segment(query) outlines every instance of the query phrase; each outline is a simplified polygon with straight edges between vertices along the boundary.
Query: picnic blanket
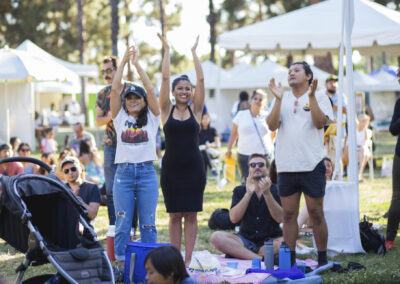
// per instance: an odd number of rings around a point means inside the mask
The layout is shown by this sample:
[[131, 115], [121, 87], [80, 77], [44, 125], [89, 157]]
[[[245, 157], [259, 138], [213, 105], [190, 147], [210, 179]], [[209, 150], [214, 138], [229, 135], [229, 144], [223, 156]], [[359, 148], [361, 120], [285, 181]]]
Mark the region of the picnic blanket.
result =
[[[246, 270], [252, 266], [252, 260], [243, 260], [232, 258], [225, 258], [224, 255], [217, 255], [213, 254], [212, 256], [216, 258], [219, 261], [220, 267], [216, 273], [190, 273], [189, 271], [191, 277], [195, 279], [200, 283], [220, 283], [225, 281], [229, 283], [252, 283], [261, 284], [265, 279], [269, 278], [271, 274], [267, 273], [252, 273], [246, 274]], [[310, 268], [315, 269], [318, 265], [316, 261], [311, 259], [301, 260], [297, 258], [297, 262], [305, 262], [307, 266], [312, 267]], [[229, 268], [227, 262], [237, 262], [238, 264], [237, 269]]]

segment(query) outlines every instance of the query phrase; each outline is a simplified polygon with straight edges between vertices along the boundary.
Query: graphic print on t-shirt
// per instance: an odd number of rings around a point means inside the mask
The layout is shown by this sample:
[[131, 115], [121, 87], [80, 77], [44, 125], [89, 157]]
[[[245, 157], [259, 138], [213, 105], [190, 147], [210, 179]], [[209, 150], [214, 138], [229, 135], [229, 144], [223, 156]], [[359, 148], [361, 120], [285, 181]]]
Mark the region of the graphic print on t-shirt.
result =
[[125, 122], [126, 130], [122, 132], [121, 137], [122, 142], [127, 143], [131, 143], [136, 144], [141, 143], [148, 142], [148, 134], [146, 130], [139, 128], [136, 122], [131, 122], [127, 120]]

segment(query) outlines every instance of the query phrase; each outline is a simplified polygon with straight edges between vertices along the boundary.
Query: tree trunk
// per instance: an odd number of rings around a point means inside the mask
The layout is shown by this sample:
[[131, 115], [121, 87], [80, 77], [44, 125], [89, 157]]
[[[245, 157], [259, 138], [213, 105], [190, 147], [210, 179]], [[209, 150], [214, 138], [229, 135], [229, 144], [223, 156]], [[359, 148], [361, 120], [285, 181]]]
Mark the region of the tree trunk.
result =
[[[84, 55], [86, 38], [85, 27], [85, 23], [84, 19], [83, 10], [84, 0], [76, 0], [77, 2], [78, 13], [77, 18], [78, 45], [80, 62], [81, 64], [85, 64], [85, 53]], [[82, 111], [85, 117], [85, 123], [87, 126], [88, 120], [87, 112], [86, 85], [86, 81], [84, 77], [81, 77], [81, 90], [80, 99], [81, 113]]]
[[287, 57], [286, 66], [288, 68], [292, 65], [293, 61], [293, 57], [290, 53]]
[[[163, 1], [165, 0], [159, 0], [160, 16], [161, 32], [162, 36], [166, 37], [166, 21], [165, 16], [164, 5]], [[161, 56], [162, 59], [164, 53], [164, 49], [162, 45]], [[161, 71], [162, 62], [160, 64], [160, 69]]]
[[215, 25], [217, 21], [217, 16], [214, 10], [213, 0], [209, 0], [209, 11], [210, 13], [207, 18], [207, 22], [209, 23], [210, 27], [210, 43], [211, 47], [210, 60], [215, 63], [215, 48], [216, 40]]
[[118, 41], [119, 26], [118, 15], [118, 0], [110, 0], [111, 12], [111, 29], [112, 49], [112, 54], [116, 56], [118, 56], [118, 45], [117, 47]]
[[[134, 75], [131, 67], [131, 63], [132, 62], [128, 61], [127, 66], [127, 71], [128, 69], [127, 76], [127, 80], [131, 82], [135, 81], [134, 80], [134, 76], [132, 75]], [[126, 47], [128, 50], [129, 46], [129, 33], [125, 36], [126, 43]]]
[[331, 73], [329, 74], [334, 74], [334, 70], [332, 62], [332, 57], [330, 52], [328, 52], [326, 56], [314, 56], [314, 65], [319, 68], [326, 72]]

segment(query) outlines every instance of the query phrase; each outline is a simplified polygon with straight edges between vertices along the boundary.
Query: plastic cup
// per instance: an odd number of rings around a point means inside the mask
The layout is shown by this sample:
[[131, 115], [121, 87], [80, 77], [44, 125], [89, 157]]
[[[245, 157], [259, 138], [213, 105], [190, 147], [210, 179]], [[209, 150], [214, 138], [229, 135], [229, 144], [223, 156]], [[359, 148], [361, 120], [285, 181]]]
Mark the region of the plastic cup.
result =
[[227, 262], [227, 267], [234, 268], [232, 269], [237, 269], [238, 267], [238, 262]]
[[261, 269], [261, 259], [259, 258], [253, 258], [252, 261], [252, 268], [257, 269]]

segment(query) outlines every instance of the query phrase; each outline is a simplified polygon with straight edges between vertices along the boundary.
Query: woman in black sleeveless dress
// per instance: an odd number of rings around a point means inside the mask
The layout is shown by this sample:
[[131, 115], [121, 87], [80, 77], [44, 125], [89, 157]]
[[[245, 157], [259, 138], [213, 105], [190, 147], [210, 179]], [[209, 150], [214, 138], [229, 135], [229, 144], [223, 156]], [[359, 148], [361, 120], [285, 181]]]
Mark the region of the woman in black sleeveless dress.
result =
[[165, 51], [162, 66], [162, 82], [159, 100], [161, 111], [161, 117], [166, 143], [166, 150], [162, 161], [161, 180], [161, 185], [167, 211], [169, 215], [169, 232], [171, 244], [180, 250], [182, 234], [182, 221], [184, 221], [185, 259], [185, 265], [189, 267], [197, 235], [197, 212], [202, 211], [203, 195], [206, 183], [206, 177], [204, 163], [199, 149], [198, 138], [205, 94], [204, 83], [204, 77], [200, 62], [196, 53], [198, 38], [192, 49], [197, 79], [195, 90], [192, 94], [192, 86], [188, 77], [184, 75], [174, 80], [172, 84], [172, 91], [176, 102], [173, 106], [169, 98], [170, 88], [170, 79], [169, 68], [170, 62], [169, 47], [165, 39], [159, 35]]

